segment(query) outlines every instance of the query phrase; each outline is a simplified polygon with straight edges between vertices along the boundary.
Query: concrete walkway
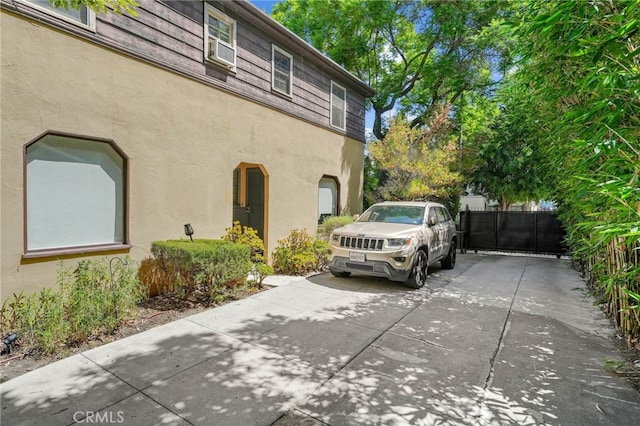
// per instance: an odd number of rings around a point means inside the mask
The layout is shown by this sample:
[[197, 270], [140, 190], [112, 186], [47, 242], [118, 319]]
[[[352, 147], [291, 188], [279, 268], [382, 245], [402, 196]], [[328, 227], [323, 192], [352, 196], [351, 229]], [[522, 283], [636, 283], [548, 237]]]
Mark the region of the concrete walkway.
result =
[[341, 280], [325, 273], [308, 279], [289, 279], [282, 285], [243, 300], [197, 314], [51, 364], [0, 385], [2, 396], [1, 425], [66, 425], [70, 424], [181, 425], [505, 425], [637, 425], [640, 418], [640, 394], [603, 368], [604, 361], [620, 359], [612, 343], [612, 328], [592, 300], [583, 297], [584, 283], [566, 261], [557, 259], [460, 254], [457, 267], [449, 272], [432, 267], [428, 288], [413, 291], [382, 279], [359, 277]]

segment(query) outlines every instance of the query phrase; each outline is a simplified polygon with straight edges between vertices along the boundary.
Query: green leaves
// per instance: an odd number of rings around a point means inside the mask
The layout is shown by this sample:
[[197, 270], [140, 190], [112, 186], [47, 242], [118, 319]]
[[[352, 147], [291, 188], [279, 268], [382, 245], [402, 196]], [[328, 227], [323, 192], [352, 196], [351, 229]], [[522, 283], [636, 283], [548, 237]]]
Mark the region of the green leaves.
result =
[[135, 16], [137, 15], [135, 8], [139, 6], [135, 0], [47, 0], [55, 7], [66, 9], [68, 10], [69, 8], [79, 10], [83, 5], [97, 13], [106, 13], [110, 11], [120, 14], [125, 12]]
[[[530, 201], [537, 201], [546, 195], [546, 183], [545, 168], [541, 162], [540, 140], [543, 134], [537, 115], [538, 104], [531, 102], [531, 90], [514, 76], [509, 76], [498, 91], [493, 102], [497, 105], [494, 113], [489, 116], [484, 128], [480, 133], [481, 137], [476, 137], [474, 143], [467, 154], [471, 159], [467, 174], [469, 182], [473, 184], [476, 193], [482, 193], [499, 202], [503, 208], [508, 208], [513, 202]], [[470, 120], [463, 115], [463, 127], [467, 127]]]
[[530, 89], [530, 95], [537, 108], [537, 118], [545, 123], [546, 135], [540, 138], [541, 163], [553, 176], [548, 182], [560, 209], [574, 254], [585, 265], [592, 281], [605, 293], [610, 312], [620, 312], [614, 317], [622, 330], [631, 338], [640, 337], [640, 319], [637, 303], [629, 305], [628, 297], [639, 293], [640, 283], [640, 141], [640, 59], [638, 55], [640, 4], [639, 0], [583, 2], [578, 0], [551, 3], [533, 0], [529, 2], [520, 19], [521, 25], [513, 31], [519, 38], [519, 53], [524, 61], [516, 77]]
[[327, 266], [330, 250], [328, 242], [311, 236], [305, 229], [293, 229], [287, 237], [278, 241], [278, 245], [272, 253], [272, 261], [275, 272], [282, 274], [303, 276], [316, 271], [320, 271]]
[[232, 241], [197, 239], [193, 241], [185, 240], [177, 240], [155, 241], [151, 243], [151, 252], [161, 268], [168, 272], [173, 273], [177, 271], [180, 276], [176, 276], [176, 288], [186, 284], [184, 291], [185, 298], [191, 293], [194, 286], [201, 286], [208, 287], [212, 290], [219, 286], [227, 286], [237, 282], [244, 282], [251, 267], [251, 247], [240, 242], [236, 243]]
[[273, 8], [273, 17], [374, 88], [378, 92], [370, 101], [375, 114], [374, 133], [378, 139], [382, 139], [386, 131], [383, 115], [392, 110], [412, 117], [411, 127], [424, 126], [438, 110], [446, 105], [453, 104], [467, 91], [483, 88], [491, 84], [491, 68], [499, 65], [497, 58], [506, 48], [507, 43], [496, 23], [506, 16], [511, 3], [474, 0], [459, 2], [432, 0], [413, 1], [389, 0], [366, 1], [358, 0], [333, 1], [321, 0], [284, 0]]
[[369, 146], [370, 157], [386, 172], [386, 178], [379, 189], [380, 197], [387, 200], [436, 199], [446, 202], [453, 212], [457, 211], [457, 200], [454, 206], [449, 203], [452, 194], [459, 195], [462, 177], [454, 168], [459, 161], [457, 140], [448, 137], [448, 109], [444, 109], [430, 122], [428, 127], [420, 129], [416, 128], [412, 129], [407, 122], [398, 117], [393, 122], [383, 141], [372, 142]]
[[4, 302], [0, 311], [0, 329], [4, 335], [10, 332], [16, 332], [25, 351], [37, 354], [55, 354], [83, 342], [94, 333], [111, 332], [132, 317], [135, 305], [144, 295], [137, 277], [136, 268], [128, 258], [123, 262], [114, 262], [104, 257], [103, 259], [81, 260], [75, 268], [61, 266], [58, 272], [58, 289], [45, 288], [38, 293], [27, 295], [15, 295]]

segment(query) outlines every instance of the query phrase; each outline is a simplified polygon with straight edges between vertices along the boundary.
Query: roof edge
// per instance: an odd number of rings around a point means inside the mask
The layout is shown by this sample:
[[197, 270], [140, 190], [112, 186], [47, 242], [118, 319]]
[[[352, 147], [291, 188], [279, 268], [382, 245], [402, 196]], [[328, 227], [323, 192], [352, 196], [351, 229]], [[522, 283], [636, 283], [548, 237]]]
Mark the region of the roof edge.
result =
[[[363, 94], [366, 98], [373, 96], [377, 93], [374, 89], [317, 49], [247, 0], [237, 0], [233, 2], [237, 7], [234, 11], [275, 39], [286, 44], [293, 45], [310, 56], [309, 59], [321, 68], [325, 68], [343, 78], [357, 88], [359, 93]], [[255, 18], [260, 19], [257, 23]]]

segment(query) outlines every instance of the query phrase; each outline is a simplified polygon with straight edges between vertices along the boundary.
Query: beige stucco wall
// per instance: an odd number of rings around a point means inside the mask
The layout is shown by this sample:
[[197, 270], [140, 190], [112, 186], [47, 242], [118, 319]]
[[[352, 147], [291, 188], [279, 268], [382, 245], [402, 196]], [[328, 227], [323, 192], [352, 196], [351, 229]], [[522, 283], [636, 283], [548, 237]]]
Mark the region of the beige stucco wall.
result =
[[[23, 200], [23, 146], [47, 129], [113, 140], [130, 158], [129, 229], [132, 257], [139, 259], [149, 255], [150, 241], [183, 237], [183, 223], [191, 222], [198, 238], [219, 238], [232, 221], [232, 181], [234, 168], [241, 162], [261, 163], [269, 174], [267, 244], [270, 252], [293, 228], [305, 228], [315, 233], [316, 225], [319, 181], [324, 174], [338, 176], [341, 186], [341, 206], [356, 214], [362, 204], [363, 143], [247, 101], [178, 75], [133, 59], [3, 11], [1, 15], [1, 164], [1, 264], [2, 300], [19, 291], [31, 292], [54, 283], [59, 262], [52, 257], [28, 263], [22, 260], [24, 223]], [[65, 260], [67, 265], [77, 261], [78, 257]]]

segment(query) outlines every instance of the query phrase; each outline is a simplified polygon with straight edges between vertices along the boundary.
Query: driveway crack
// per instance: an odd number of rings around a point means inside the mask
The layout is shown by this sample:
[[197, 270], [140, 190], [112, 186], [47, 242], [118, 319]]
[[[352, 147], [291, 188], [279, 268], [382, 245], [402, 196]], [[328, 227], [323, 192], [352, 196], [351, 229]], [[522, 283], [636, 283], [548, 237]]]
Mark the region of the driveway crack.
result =
[[494, 368], [496, 360], [503, 347], [505, 338], [508, 332], [513, 309], [517, 294], [528, 265], [529, 259], [526, 260], [526, 261], [514, 292], [512, 298], [502, 329], [496, 348], [489, 362], [490, 366], [489, 372], [483, 387], [483, 401], [484, 399], [484, 394], [491, 385], [494, 377]]

